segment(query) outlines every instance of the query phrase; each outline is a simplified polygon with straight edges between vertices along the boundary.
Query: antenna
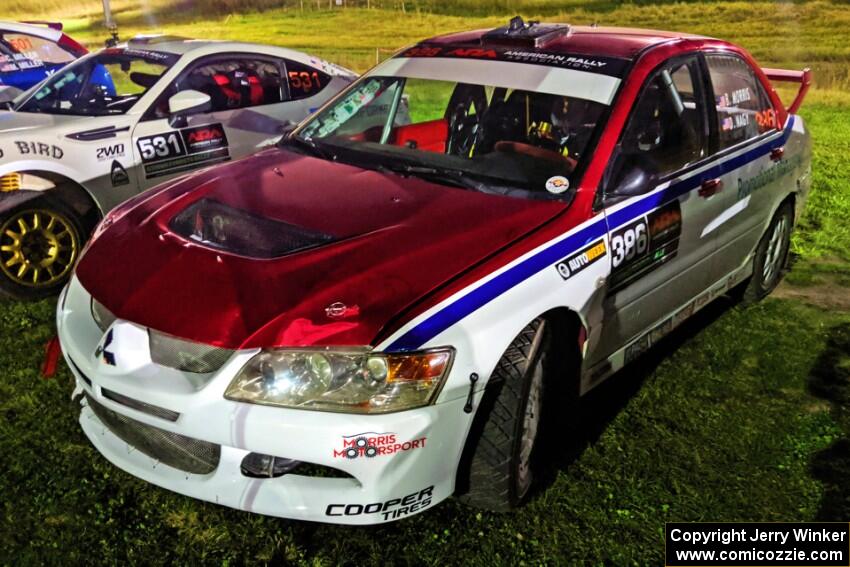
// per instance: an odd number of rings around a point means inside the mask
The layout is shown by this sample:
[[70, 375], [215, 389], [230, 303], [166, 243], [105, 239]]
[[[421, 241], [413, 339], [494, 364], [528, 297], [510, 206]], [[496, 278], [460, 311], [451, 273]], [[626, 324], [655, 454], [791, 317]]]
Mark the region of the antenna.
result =
[[105, 25], [111, 36], [105, 41], [105, 47], [113, 47], [117, 45], [119, 40], [117, 30], [117, 25], [113, 18], [110, 4], [110, 0], [102, 0], [103, 9], [105, 20], [104, 18]]

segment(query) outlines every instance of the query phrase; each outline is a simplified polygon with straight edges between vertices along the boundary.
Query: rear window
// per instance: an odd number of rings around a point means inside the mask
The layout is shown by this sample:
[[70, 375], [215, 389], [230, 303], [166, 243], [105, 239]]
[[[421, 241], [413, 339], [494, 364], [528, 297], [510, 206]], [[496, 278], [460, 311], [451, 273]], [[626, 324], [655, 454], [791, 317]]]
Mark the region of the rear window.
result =
[[706, 59], [712, 84], [718, 123], [720, 149], [732, 147], [776, 128], [777, 123], [774, 109], [761, 83], [757, 78], [748, 64], [737, 56], [727, 55], [708, 55]]
[[0, 72], [16, 71], [20, 69], [38, 67], [45, 65], [57, 65], [66, 64], [74, 60], [75, 56], [54, 42], [43, 38], [22, 33], [0, 32]]
[[310, 97], [319, 93], [327, 84], [330, 81], [331, 77], [325, 73], [307, 65], [291, 60], [286, 60], [287, 77], [291, 99], [296, 100]]

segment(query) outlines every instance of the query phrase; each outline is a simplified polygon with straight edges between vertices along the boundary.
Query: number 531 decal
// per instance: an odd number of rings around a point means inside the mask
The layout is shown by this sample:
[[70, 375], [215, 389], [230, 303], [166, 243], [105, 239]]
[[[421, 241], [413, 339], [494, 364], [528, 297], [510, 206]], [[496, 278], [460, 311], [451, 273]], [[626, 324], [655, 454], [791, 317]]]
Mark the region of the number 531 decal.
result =
[[185, 154], [185, 150], [179, 136], [176, 132], [169, 132], [171, 133], [161, 134], [140, 138], [137, 143], [143, 162], [147, 163]]

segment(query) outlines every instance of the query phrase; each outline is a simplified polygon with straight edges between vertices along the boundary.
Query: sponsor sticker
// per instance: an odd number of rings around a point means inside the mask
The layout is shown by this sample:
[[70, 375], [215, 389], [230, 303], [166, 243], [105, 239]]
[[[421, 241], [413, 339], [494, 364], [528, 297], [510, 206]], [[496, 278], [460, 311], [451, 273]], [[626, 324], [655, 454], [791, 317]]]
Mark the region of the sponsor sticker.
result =
[[675, 328], [682, 324], [687, 319], [692, 316], [695, 310], [695, 302], [693, 301], [681, 309], [673, 316], [672, 323], [673, 328]]
[[545, 184], [545, 187], [548, 192], [555, 194], [559, 194], [563, 193], [569, 189], [569, 182], [567, 178], [563, 176], [553, 176], [548, 179]]
[[600, 239], [582, 250], [566, 258], [555, 265], [558, 272], [565, 281], [575, 274], [581, 271], [593, 263], [605, 256], [607, 252], [605, 241]]
[[671, 331], [673, 327], [672, 322], [672, 318], [668, 318], [668, 319], [661, 323], [651, 330], [649, 334], [650, 338], [650, 343], [653, 345], [657, 344], [661, 339]]
[[333, 450], [333, 457], [351, 460], [361, 458], [372, 458], [391, 455], [398, 453], [424, 448], [427, 438], [423, 437], [414, 440], [400, 441], [396, 433], [388, 432], [384, 433], [370, 432], [365, 432], [342, 437], [341, 445]]
[[64, 152], [59, 146], [38, 142], [14, 141], [20, 155], [32, 155], [46, 157], [54, 159], [62, 159], [64, 156]]
[[643, 217], [611, 233], [609, 244], [612, 256], [612, 268], [611, 291], [623, 288], [667, 262], [676, 256], [682, 225], [682, 219], [679, 201], [675, 199]]
[[649, 335], [645, 334], [626, 348], [624, 359], [624, 363], [627, 364], [637, 358], [649, 348]]
[[116, 187], [129, 184], [129, 177], [125, 168], [116, 160], [112, 161], [110, 177], [112, 186]]
[[326, 509], [325, 516], [352, 516], [380, 514], [383, 520], [395, 519], [424, 509], [432, 503], [434, 485], [428, 487], [402, 497], [392, 498], [386, 501], [363, 504], [357, 503], [343, 504], [329, 504]]
[[223, 126], [219, 123], [183, 129], [139, 138], [136, 143], [143, 162], [146, 179], [190, 170], [229, 159], [228, 141]]
[[96, 157], [98, 161], [105, 161], [107, 160], [125, 156], [125, 147], [124, 143], [118, 143], [113, 145], [97, 148], [96, 149]]

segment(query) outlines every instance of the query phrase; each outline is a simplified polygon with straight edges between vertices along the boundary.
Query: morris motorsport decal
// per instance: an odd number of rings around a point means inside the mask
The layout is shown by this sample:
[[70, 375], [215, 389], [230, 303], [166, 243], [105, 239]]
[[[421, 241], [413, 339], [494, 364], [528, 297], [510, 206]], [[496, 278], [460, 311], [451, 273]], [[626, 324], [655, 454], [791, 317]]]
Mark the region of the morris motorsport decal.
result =
[[558, 272], [565, 281], [606, 255], [606, 248], [604, 240], [600, 239], [582, 250], [566, 258], [555, 265]]
[[681, 213], [679, 201], [675, 200], [613, 232], [610, 239], [610, 246], [612, 257], [612, 273], [610, 285], [611, 291], [623, 288], [676, 256], [681, 232]]
[[427, 438], [423, 437], [416, 439], [402, 442], [397, 440], [397, 433], [385, 433], [365, 432], [358, 434], [343, 436], [341, 446], [337, 449], [333, 449], [334, 458], [356, 459], [362, 457], [371, 458], [404, 452], [425, 447]]
[[424, 45], [414, 47], [403, 52], [397, 57], [437, 57], [477, 59], [523, 63], [585, 71], [621, 78], [630, 61], [620, 58], [579, 55], [500, 47], [470, 47], [454, 45], [438, 46], [431, 46]]
[[230, 159], [227, 140], [224, 129], [220, 123], [188, 128], [144, 137], [137, 139], [137, 146], [142, 159], [146, 178], [151, 178], [186, 171]]

